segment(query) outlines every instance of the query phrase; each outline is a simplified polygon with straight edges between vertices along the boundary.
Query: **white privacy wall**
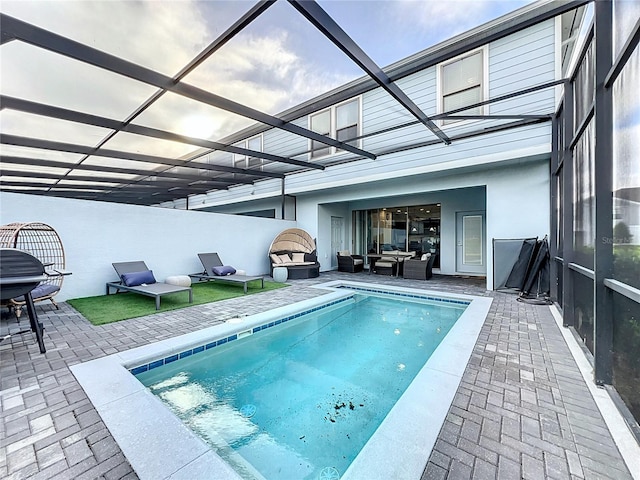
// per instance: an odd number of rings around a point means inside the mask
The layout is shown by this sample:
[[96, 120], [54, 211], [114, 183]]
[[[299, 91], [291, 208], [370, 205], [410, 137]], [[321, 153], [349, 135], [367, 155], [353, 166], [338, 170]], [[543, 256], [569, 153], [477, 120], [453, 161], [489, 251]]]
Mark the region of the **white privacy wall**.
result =
[[61, 237], [65, 250], [68, 270], [73, 273], [64, 281], [62, 290], [56, 298], [61, 300], [105, 294], [105, 282], [118, 280], [111, 262], [144, 260], [159, 281], [168, 276], [196, 272], [202, 269], [196, 253], [217, 251], [224, 263], [246, 271], [250, 276], [269, 273], [268, 250], [274, 237], [284, 229], [296, 227], [296, 222], [289, 221], [170, 209], [68, 199], [0, 192], [0, 223], [25, 222], [41, 222], [52, 226]]

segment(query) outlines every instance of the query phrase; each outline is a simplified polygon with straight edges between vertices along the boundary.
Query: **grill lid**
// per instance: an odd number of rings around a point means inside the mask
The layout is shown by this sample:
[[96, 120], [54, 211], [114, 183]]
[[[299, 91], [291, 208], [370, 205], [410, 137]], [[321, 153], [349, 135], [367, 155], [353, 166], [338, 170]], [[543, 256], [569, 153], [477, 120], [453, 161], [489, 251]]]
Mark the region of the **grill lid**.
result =
[[0, 300], [3, 301], [23, 295], [31, 291], [42, 281], [47, 279], [44, 267], [41, 261], [34, 256], [26, 252], [20, 250], [7, 248], [0, 248]]

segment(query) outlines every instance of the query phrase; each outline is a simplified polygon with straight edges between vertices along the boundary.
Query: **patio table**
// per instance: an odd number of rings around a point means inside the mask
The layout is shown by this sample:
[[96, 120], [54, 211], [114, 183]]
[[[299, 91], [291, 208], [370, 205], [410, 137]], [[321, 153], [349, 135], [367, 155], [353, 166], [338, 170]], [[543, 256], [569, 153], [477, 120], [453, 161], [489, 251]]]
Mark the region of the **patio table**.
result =
[[[371, 259], [378, 260], [383, 257], [394, 257], [398, 264], [402, 262], [406, 258], [411, 258], [416, 254], [413, 252], [404, 252], [400, 251], [396, 252], [385, 252], [381, 254], [366, 254], [367, 259], [369, 266], [369, 274], [372, 274], [373, 264], [368, 260]], [[400, 269], [396, 267], [396, 276], [398, 278]]]

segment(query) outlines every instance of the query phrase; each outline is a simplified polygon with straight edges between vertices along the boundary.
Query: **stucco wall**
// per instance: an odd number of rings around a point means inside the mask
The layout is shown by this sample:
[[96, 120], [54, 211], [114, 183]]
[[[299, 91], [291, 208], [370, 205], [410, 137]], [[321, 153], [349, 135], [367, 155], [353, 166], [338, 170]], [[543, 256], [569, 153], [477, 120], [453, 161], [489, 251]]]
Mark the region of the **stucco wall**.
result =
[[330, 269], [329, 257], [334, 254], [331, 248], [331, 216], [343, 214], [346, 220], [345, 243], [348, 247], [351, 243], [351, 211], [373, 208], [432, 203], [441, 203], [441, 273], [456, 274], [456, 233], [455, 216], [457, 212], [486, 210], [486, 246], [487, 284], [489, 289], [493, 284], [493, 257], [491, 249], [493, 238], [518, 238], [542, 236], [549, 233], [550, 213], [548, 160], [539, 160], [444, 176], [420, 175], [403, 179], [392, 179], [319, 193], [298, 196], [298, 225], [317, 238], [318, 252], [323, 271]]
[[179, 210], [8, 193], [0, 193], [0, 223], [23, 222], [41, 222], [51, 225], [61, 237], [66, 253], [67, 267], [72, 273], [64, 282], [58, 300], [104, 294], [106, 282], [118, 280], [111, 262], [144, 260], [159, 281], [170, 275], [194, 273], [202, 269], [196, 254], [202, 252], [218, 252], [224, 263], [246, 271], [249, 275], [266, 274], [269, 270], [267, 250], [275, 236], [284, 229], [295, 227], [296, 222], [279, 220]]

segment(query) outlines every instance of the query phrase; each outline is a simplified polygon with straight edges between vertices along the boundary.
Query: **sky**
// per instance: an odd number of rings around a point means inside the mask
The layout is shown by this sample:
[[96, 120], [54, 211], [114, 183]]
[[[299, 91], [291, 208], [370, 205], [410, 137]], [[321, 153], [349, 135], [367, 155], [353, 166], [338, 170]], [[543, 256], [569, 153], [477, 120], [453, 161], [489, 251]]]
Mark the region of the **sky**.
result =
[[[143, 0], [109, 1], [77, 0], [19, 1], [3, 0], [0, 4], [2, 12], [169, 76], [174, 75], [255, 3], [248, 1]], [[243, 31], [186, 77], [185, 82], [273, 115], [365, 74], [320, 33], [285, 0], [279, 0]], [[378, 66], [384, 67], [474, 27], [529, 4], [531, 0], [351, 0], [319, 0], [320, 4]], [[152, 87], [16, 42], [9, 42], [0, 48], [1, 93], [122, 120], [156, 90]], [[198, 137], [219, 139], [253, 122], [169, 93], [136, 119], [136, 123]], [[95, 143], [108, 132], [100, 128], [71, 126], [64, 122], [46, 122], [33, 116], [3, 110], [0, 116], [4, 133], [29, 130], [58, 141], [78, 141], [78, 127], [86, 144]], [[148, 153], [164, 152], [177, 156], [187, 153], [183, 144], [136, 138], [137, 148]], [[119, 134], [109, 144], [110, 149], [131, 149], [133, 135]]]

